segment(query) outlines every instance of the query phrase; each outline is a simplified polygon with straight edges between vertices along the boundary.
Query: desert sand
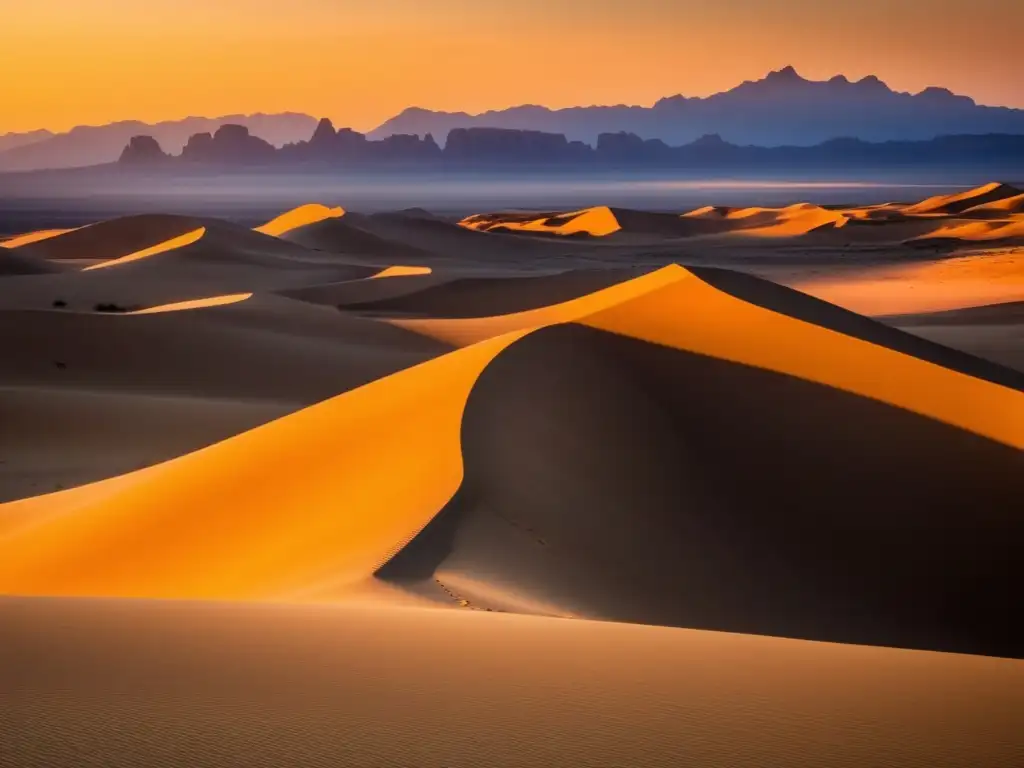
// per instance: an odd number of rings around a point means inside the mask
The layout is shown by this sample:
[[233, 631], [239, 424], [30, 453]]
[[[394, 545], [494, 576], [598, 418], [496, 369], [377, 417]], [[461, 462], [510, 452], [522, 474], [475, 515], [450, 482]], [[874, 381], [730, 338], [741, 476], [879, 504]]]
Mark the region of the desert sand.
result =
[[18, 233], [0, 247], [0, 419], [0, 619], [6, 631], [0, 723], [15, 736], [0, 765], [443, 765], [1018, 766], [1024, 758], [1024, 639], [1011, 615], [1024, 531], [1020, 510], [1024, 446], [1024, 253], [1016, 245], [1021, 190], [991, 183], [954, 196], [862, 207], [703, 208], [671, 214], [607, 208], [539, 212], [483, 212], [456, 222], [418, 210], [370, 215], [310, 203], [251, 229], [213, 218], [148, 215], [115, 219], [64, 232]]

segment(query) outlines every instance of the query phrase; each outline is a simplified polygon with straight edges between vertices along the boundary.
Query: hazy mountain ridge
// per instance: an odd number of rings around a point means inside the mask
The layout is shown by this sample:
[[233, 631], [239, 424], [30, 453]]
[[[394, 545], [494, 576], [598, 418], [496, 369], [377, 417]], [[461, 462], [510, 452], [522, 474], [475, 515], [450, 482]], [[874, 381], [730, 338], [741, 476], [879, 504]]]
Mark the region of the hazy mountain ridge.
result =
[[443, 149], [430, 136], [394, 135], [376, 141], [346, 127], [338, 131], [326, 117], [320, 122], [310, 139], [278, 148], [250, 134], [244, 125], [224, 125], [214, 133], [192, 135], [178, 157], [164, 152], [157, 139], [147, 136], [134, 137], [120, 156], [121, 167], [171, 171], [198, 167], [227, 168], [274, 168], [291, 171], [348, 170], [483, 170], [508, 173], [529, 170], [585, 171], [590, 169], [697, 170], [832, 170], [870, 167], [957, 168], [1024, 170], [1024, 135], [1000, 134], [944, 136], [926, 141], [867, 142], [853, 138], [834, 139], [812, 146], [759, 147], [734, 145], [713, 134], [681, 146], [670, 146], [659, 139], [645, 140], [632, 133], [606, 133], [599, 135], [595, 148], [581, 141], [571, 141], [563, 134], [496, 128], [453, 128]]
[[646, 139], [657, 139], [676, 144], [688, 143], [706, 134], [716, 134], [733, 143], [768, 146], [817, 144], [844, 135], [869, 141], [924, 140], [945, 134], [1024, 133], [1024, 110], [977, 105], [972, 99], [935, 86], [914, 94], [894, 91], [874, 75], [853, 82], [841, 75], [826, 81], [805, 80], [790, 66], [755, 81], [747, 81], [732, 89], [703, 98], [678, 95], [661, 99], [652, 106], [596, 106], [553, 109], [529, 104], [478, 114], [439, 112], [412, 106], [369, 133], [375, 139], [398, 133], [422, 135], [429, 133], [443, 139], [452, 128], [489, 127], [538, 130], [565, 134], [568, 139], [594, 143], [601, 133], [630, 132]]
[[206, 131], [213, 131], [226, 124], [243, 124], [255, 135], [278, 147], [308, 137], [316, 124], [316, 118], [299, 113], [257, 114], [249, 115], [228, 115], [215, 118], [195, 117], [150, 124], [139, 121], [123, 121], [100, 126], [78, 126], [65, 133], [53, 134], [47, 131], [38, 131], [27, 134], [10, 134], [0, 138], [0, 172], [37, 170], [41, 169], [83, 167], [116, 161], [124, 147], [134, 136], [151, 135], [163, 147], [175, 153], [180, 152], [190, 136]]

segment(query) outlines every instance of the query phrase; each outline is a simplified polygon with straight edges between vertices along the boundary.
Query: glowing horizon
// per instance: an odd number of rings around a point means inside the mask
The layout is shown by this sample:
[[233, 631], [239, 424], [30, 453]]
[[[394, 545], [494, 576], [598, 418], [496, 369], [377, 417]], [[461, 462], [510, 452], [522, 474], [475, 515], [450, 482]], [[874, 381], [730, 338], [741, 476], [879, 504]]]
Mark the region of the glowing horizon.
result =
[[128, 119], [153, 123], [192, 116], [292, 112], [329, 117], [337, 124], [368, 131], [409, 106], [475, 113], [530, 103], [556, 108], [597, 104], [648, 104], [669, 95], [708, 96], [791, 64], [806, 78], [821, 81], [840, 73], [854, 80], [874, 73], [895, 90], [917, 92], [929, 86], [943, 86], [983, 104], [1024, 108], [1024, 89], [1018, 88], [1009, 51], [1024, 30], [1024, 5], [1015, 0], [976, 0], [968, 16], [954, 0], [934, 0], [923, 15], [920, 2], [863, 0], [857, 14], [840, 13], [830, 4], [805, 0], [734, 0], [712, 4], [682, 0], [635, 0], [630, 3], [520, 0], [513, 14], [494, 0], [438, 0], [428, 8], [415, 0], [379, 0], [371, 7], [346, 0], [294, 0], [282, 11], [276, 0], [153, 0], [146, 9], [131, 0], [98, 0], [87, 5], [78, 0], [38, 0], [3, 12], [7, 37], [0, 51], [0, 69], [21, 75], [0, 81], [0, 134], [46, 128], [55, 131]]

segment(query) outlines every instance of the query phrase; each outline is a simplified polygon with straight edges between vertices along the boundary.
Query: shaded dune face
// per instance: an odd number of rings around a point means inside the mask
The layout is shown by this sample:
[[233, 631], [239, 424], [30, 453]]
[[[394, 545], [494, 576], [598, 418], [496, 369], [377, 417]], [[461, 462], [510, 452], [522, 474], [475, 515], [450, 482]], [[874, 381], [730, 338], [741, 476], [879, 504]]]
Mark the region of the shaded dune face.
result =
[[[942, 350], [791, 291], [722, 271], [671, 266], [602, 288], [560, 276], [561, 304], [536, 281], [507, 293], [511, 315], [474, 317], [482, 308], [464, 305], [465, 318], [417, 318], [378, 325], [438, 351], [461, 347], [313, 406], [195, 453], [100, 483], [0, 506], [0, 590], [14, 594], [270, 600], [335, 598], [365, 586], [374, 574], [402, 582], [434, 579], [477, 604], [508, 610], [890, 645], [1018, 655], [1021, 641], [1005, 623], [1011, 563], [1022, 543], [1016, 500], [1024, 434], [1022, 399], [1009, 374]], [[162, 329], [192, 318], [219, 317], [256, 329], [293, 303], [320, 329], [324, 309], [259, 296], [224, 306], [130, 317], [89, 317], [110, 327]], [[104, 271], [138, 270], [169, 259], [161, 255]], [[365, 330], [378, 322], [342, 315]], [[370, 281], [422, 281], [433, 274]], [[50, 312], [62, 324], [76, 318]]]
[[1024, 649], [1004, 610], [1023, 532], [1017, 509], [1021, 455], [1016, 449], [894, 407], [800, 379], [574, 325], [539, 330], [504, 351], [482, 374], [468, 400], [462, 427], [465, 479], [453, 502], [379, 574], [397, 580], [425, 577], [492, 584], [512, 602], [554, 605], [567, 615], [816, 639], [1018, 656]]
[[21, 246], [19, 249], [43, 259], [97, 259], [115, 259], [150, 248], [169, 240], [184, 236], [202, 226], [201, 220], [190, 217], [161, 214], [143, 214], [104, 221]]
[[354, 301], [345, 306], [345, 310], [396, 317], [401, 316], [443, 318], [458, 318], [481, 317], [525, 311], [572, 300], [609, 287], [650, 270], [636, 269], [609, 269], [605, 270], [578, 270], [543, 276], [520, 277], [447, 279], [439, 284], [427, 284], [419, 290], [369, 301]]

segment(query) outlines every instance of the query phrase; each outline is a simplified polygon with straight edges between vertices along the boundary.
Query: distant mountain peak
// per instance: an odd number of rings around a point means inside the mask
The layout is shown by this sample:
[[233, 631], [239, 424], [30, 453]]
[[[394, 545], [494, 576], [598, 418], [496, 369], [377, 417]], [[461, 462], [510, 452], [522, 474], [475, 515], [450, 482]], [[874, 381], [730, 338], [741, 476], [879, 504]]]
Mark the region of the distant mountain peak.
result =
[[855, 83], [858, 86], [866, 88], [882, 89], [889, 90], [887, 84], [879, 78], [872, 74], [864, 77]]
[[718, 133], [712, 133], [710, 134], [705, 134], [693, 141], [690, 146], [707, 148], [716, 147], [723, 147], [729, 145]]
[[763, 80], [767, 82], [790, 83], [802, 83], [807, 82], [796, 70], [792, 65], [788, 65], [779, 70], [769, 72]]

